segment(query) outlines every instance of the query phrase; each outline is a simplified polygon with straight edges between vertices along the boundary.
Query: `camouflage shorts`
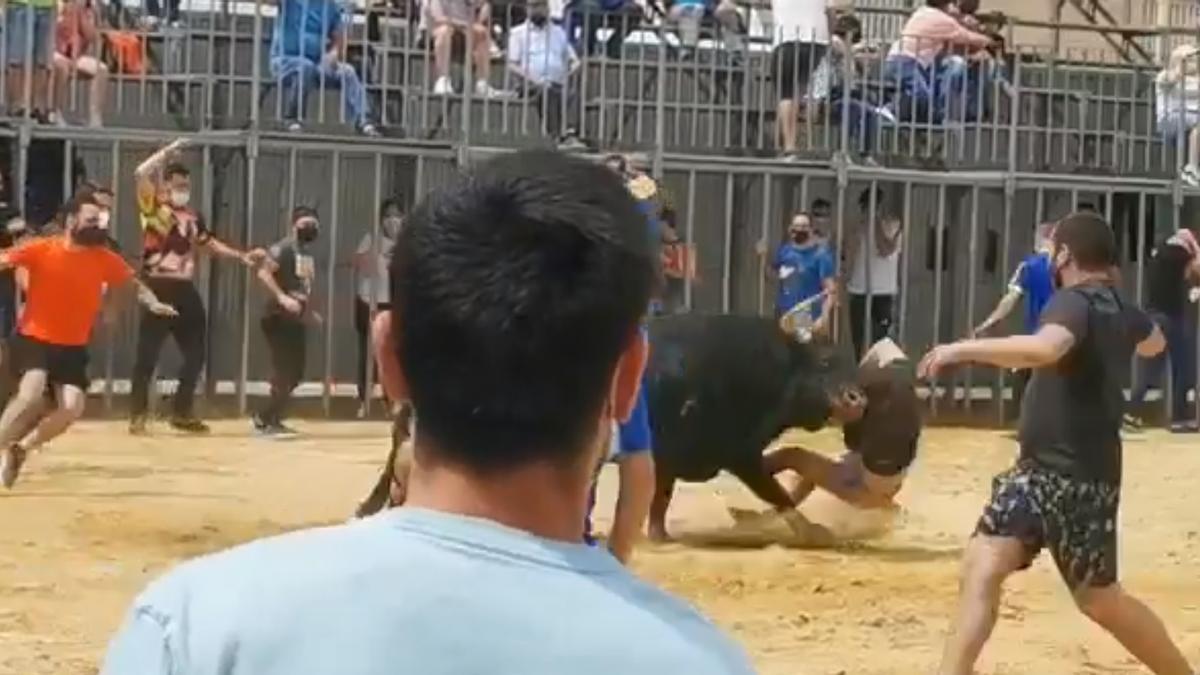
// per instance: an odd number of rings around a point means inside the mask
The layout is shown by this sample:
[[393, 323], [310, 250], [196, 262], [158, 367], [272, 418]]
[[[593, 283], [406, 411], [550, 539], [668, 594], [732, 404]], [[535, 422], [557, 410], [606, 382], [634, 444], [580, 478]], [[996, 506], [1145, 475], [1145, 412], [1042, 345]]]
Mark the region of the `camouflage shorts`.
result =
[[1083, 481], [1022, 463], [996, 477], [993, 482], [992, 497], [976, 527], [976, 534], [1017, 538], [1024, 543], [1028, 558], [1024, 566], [1028, 567], [1043, 548], [1048, 548], [1062, 577], [1073, 590], [1085, 587], [1104, 587], [1117, 582], [1117, 520], [1120, 486], [1105, 482]]

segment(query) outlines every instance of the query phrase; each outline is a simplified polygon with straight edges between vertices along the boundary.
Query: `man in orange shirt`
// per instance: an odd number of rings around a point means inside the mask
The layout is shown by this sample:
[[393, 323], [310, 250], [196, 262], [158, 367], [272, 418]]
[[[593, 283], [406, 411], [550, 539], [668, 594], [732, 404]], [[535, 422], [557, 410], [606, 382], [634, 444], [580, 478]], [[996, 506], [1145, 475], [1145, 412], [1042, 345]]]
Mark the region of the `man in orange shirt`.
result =
[[[83, 414], [87, 387], [87, 344], [106, 289], [133, 283], [137, 286], [141, 303], [158, 316], [174, 316], [175, 309], [160, 302], [152, 291], [135, 278], [134, 271], [120, 256], [108, 248], [108, 230], [102, 225], [101, 210], [93, 194], [80, 194], [71, 202], [63, 236], [38, 239], [0, 253], [0, 269], [21, 268], [27, 273], [26, 303], [10, 346], [14, 370], [20, 377], [17, 393], [0, 416], [0, 482], [8, 489], [14, 484], [28, 452], [57, 437]], [[51, 387], [59, 407], [43, 418], [23, 440], [19, 438], [32, 416], [38, 414], [47, 385]]]

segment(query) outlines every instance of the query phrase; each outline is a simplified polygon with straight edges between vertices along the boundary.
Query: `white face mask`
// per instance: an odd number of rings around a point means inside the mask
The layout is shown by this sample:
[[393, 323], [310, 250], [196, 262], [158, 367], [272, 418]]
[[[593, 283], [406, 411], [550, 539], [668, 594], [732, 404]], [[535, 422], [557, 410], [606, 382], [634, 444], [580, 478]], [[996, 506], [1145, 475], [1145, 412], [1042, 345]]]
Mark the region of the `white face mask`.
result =
[[403, 222], [403, 218], [396, 216], [391, 216], [384, 219], [382, 224], [383, 226], [383, 233], [389, 237], [394, 237], [401, 227]]
[[108, 229], [110, 223], [111, 217], [111, 213], [106, 210], [102, 210], [99, 215], [99, 226], [103, 229]]
[[190, 200], [190, 192], [181, 190], [175, 190], [171, 192], [171, 201], [174, 206], [178, 208], [182, 208], [188, 205]]

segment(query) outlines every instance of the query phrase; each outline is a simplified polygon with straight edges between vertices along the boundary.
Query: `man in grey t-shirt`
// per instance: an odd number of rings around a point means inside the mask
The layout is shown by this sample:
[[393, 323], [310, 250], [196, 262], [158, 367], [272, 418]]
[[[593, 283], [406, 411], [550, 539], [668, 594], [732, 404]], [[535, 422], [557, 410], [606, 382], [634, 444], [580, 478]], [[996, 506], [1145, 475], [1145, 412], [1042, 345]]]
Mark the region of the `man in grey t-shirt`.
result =
[[658, 257], [634, 203], [617, 176], [586, 160], [527, 150], [492, 160], [454, 184], [427, 197], [412, 213], [398, 240], [391, 268], [393, 309], [376, 317], [381, 379], [391, 400], [411, 400], [417, 413], [407, 505], [351, 524], [267, 539], [184, 565], [158, 581], [136, 600], [103, 665], [104, 675], [325, 675], [464, 674], [515, 675], [744, 675], [754, 672], [741, 649], [692, 608], [632, 576], [606, 550], [582, 543], [589, 485], [608, 429], [632, 411], [648, 348], [639, 327], [655, 284]]

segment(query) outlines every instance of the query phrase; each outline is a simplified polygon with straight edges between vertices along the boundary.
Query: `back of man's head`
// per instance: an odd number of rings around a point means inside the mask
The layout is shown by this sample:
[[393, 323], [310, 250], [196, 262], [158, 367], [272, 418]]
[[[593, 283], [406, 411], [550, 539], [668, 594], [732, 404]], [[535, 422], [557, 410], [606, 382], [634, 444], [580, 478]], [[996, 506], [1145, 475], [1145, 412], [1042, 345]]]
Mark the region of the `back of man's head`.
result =
[[1118, 259], [1115, 238], [1110, 226], [1102, 217], [1093, 212], [1076, 212], [1061, 219], [1053, 230], [1055, 249], [1066, 248], [1079, 269], [1091, 272], [1107, 270], [1117, 264]]
[[612, 388], [618, 360], [635, 341], [658, 273], [650, 232], [619, 176], [602, 166], [547, 151], [515, 153], [492, 161], [455, 184], [433, 193], [414, 209], [398, 239], [391, 270], [399, 360], [419, 421], [418, 435], [428, 452], [476, 471], [503, 470], [542, 460], [572, 462], [590, 448]]

